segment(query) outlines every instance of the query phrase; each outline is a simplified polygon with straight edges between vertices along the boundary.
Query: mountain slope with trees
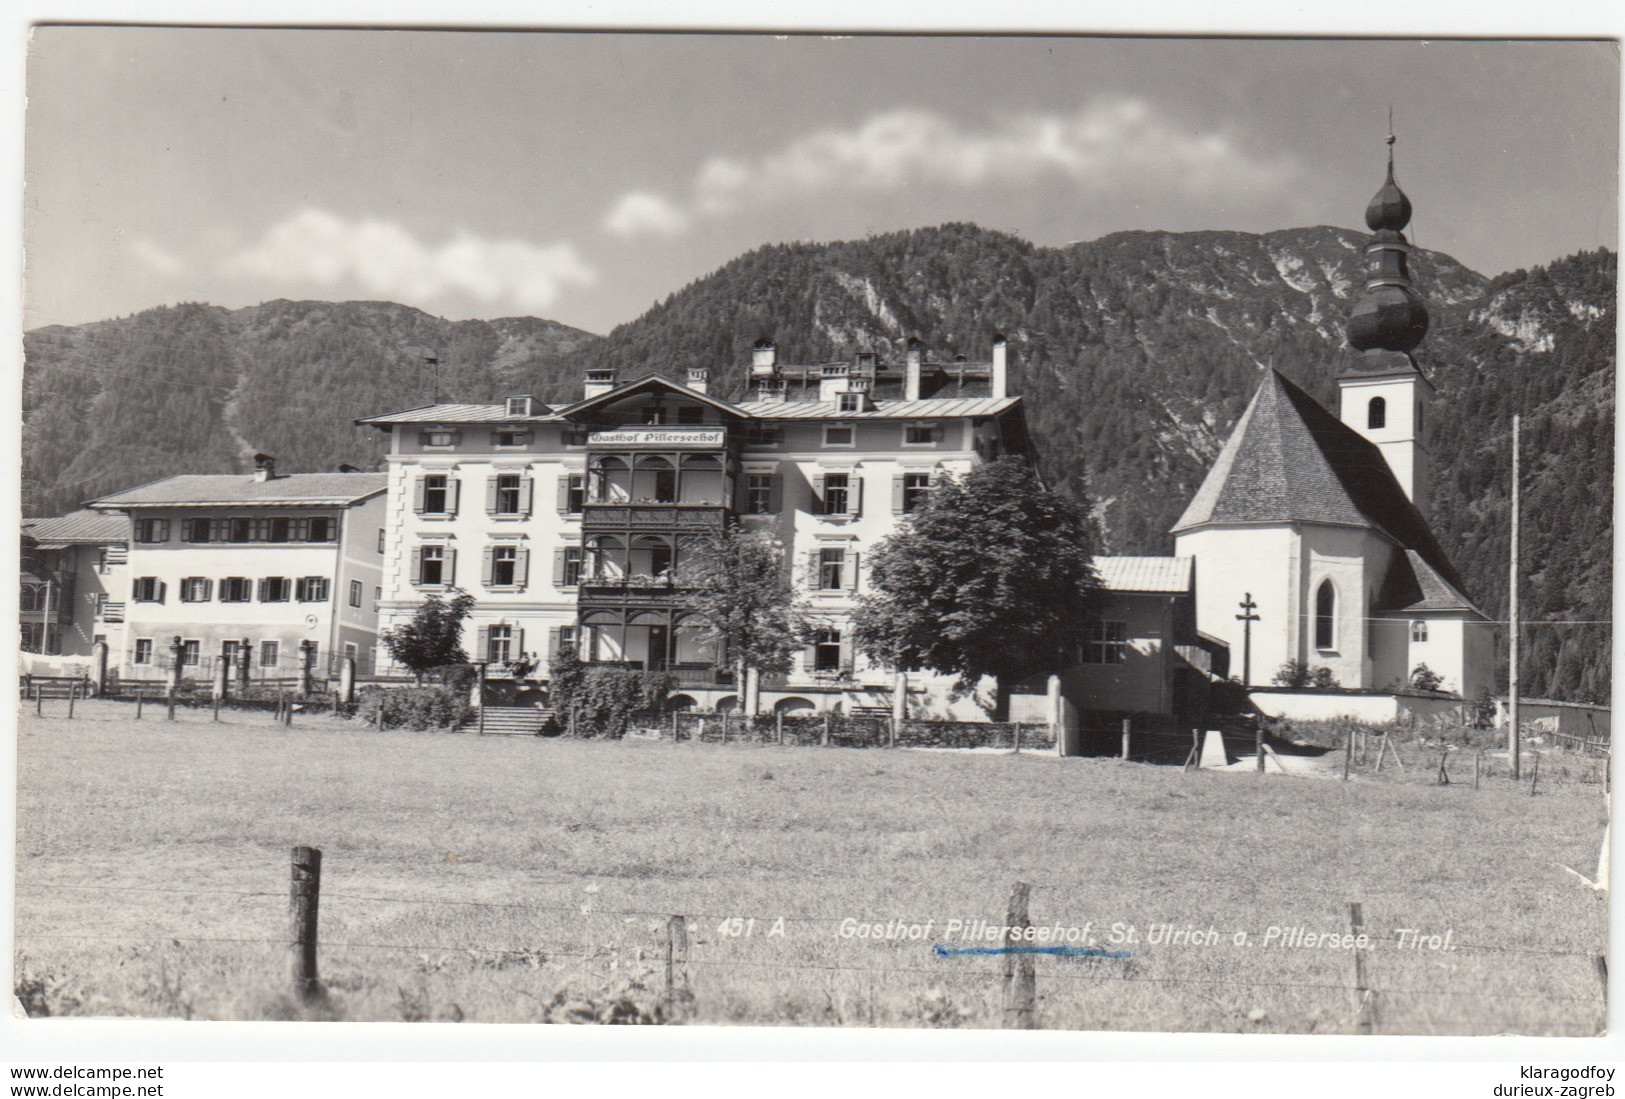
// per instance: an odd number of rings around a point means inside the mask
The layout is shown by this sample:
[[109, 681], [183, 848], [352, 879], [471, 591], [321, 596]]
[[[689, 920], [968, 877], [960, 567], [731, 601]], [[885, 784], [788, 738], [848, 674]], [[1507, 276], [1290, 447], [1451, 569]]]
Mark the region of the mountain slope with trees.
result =
[[[287, 470], [377, 465], [377, 441], [352, 419], [429, 402], [437, 392], [447, 400], [487, 400], [522, 392], [555, 402], [578, 397], [584, 369], [613, 365], [623, 380], [656, 370], [681, 378], [691, 364], [710, 367], [714, 392], [741, 396], [753, 342], [772, 335], [785, 362], [822, 362], [870, 349], [898, 359], [909, 336], [919, 336], [940, 356], [986, 359], [995, 331], [1009, 337], [1014, 391], [1023, 394], [1046, 483], [1090, 506], [1106, 553], [1167, 553], [1167, 530], [1196, 488], [1266, 368], [1275, 367], [1335, 409], [1335, 376], [1350, 364], [1342, 325], [1361, 283], [1365, 234], [1326, 226], [1267, 232], [1128, 232], [1054, 249], [964, 223], [842, 242], [765, 245], [689, 285], [602, 339], [537, 318], [450, 322], [392, 303], [273, 302], [236, 312], [190, 304], [95, 324], [26, 334], [24, 501], [31, 514], [59, 513], [96, 494], [171, 473], [245, 469], [254, 450], [274, 453]], [[1434, 321], [1417, 357], [1438, 387], [1433, 428], [1434, 509], [1439, 535], [1486, 613], [1505, 617], [1510, 415], [1524, 414], [1526, 617], [1563, 625], [1530, 625], [1529, 690], [1577, 699], [1608, 695], [1608, 628], [1571, 625], [1610, 617], [1615, 255], [1596, 251], [1489, 280], [1442, 254], [1417, 249], [1411, 267]]]

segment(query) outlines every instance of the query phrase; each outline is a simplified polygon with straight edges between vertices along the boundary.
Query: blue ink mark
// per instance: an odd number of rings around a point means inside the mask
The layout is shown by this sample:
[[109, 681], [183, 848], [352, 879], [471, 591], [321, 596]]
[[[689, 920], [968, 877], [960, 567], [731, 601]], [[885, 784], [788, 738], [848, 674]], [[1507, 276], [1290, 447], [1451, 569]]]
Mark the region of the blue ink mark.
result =
[[948, 957], [966, 955], [1052, 955], [1068, 957], [1097, 957], [1115, 959], [1125, 959], [1131, 957], [1131, 951], [1116, 952], [1094, 947], [1052, 946], [974, 947], [958, 947], [940, 943], [932, 945], [933, 954], [938, 957]]

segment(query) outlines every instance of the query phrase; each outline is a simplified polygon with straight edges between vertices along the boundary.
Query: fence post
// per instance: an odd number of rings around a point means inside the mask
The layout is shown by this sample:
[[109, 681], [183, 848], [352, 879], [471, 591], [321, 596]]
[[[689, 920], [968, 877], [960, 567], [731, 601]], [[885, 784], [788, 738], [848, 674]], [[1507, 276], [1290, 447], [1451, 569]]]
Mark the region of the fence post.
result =
[[1260, 775], [1265, 774], [1265, 762], [1262, 723], [1255, 718], [1254, 722], [1256, 763], [1256, 773]]
[[322, 853], [318, 848], [299, 846], [292, 849], [290, 906], [292, 949], [292, 974], [295, 996], [303, 1003], [310, 1003], [323, 996], [317, 970], [318, 916]]
[[216, 692], [213, 697], [212, 712], [212, 720], [218, 723], [222, 696], [220, 692]]
[[831, 740], [831, 734], [832, 716], [830, 711], [826, 710], [823, 715], [822, 746], [829, 747]]
[[721, 744], [725, 745], [728, 743], [729, 729], [731, 714], [726, 712], [721, 717]]
[[678, 742], [679, 736], [679, 726], [680, 716], [678, 711], [674, 710], [671, 716], [672, 739], [674, 744]]
[[1021, 722], [1012, 722], [1013, 754], [1020, 754], [1021, 750]]
[[1342, 779], [1345, 783], [1348, 779], [1353, 758], [1353, 746], [1355, 733], [1353, 729], [1346, 729], [1345, 734], [1345, 746]]
[[1128, 761], [1131, 757], [1131, 733], [1132, 723], [1131, 719], [1126, 718], [1122, 721], [1121, 744], [1121, 760]]
[[[1356, 1002], [1356, 1033], [1369, 1034], [1374, 1032], [1376, 1009], [1375, 992], [1369, 989], [1365, 953], [1357, 947], [1353, 952], [1355, 972], [1354, 979], [1354, 994]], [[1357, 902], [1348, 902], [1351, 931], [1356, 938], [1363, 933], [1363, 916], [1362, 905]]]
[[36, 715], [43, 716], [43, 684], [35, 684]]
[[142, 711], [144, 703], [144, 689], [138, 689], [137, 694], [137, 703], [135, 719], [140, 720], [142, 716]]
[[784, 743], [784, 728], [783, 723], [784, 715], [784, 711], [775, 709], [775, 727], [777, 743], [782, 746]]
[[665, 989], [664, 1002], [667, 1019], [673, 1019], [679, 1012], [679, 1004], [688, 1000], [687, 979], [687, 961], [688, 941], [685, 916], [670, 915], [665, 930]]
[[[1004, 1022], [1007, 1029], [1036, 1029], [1035, 1011], [1036, 987], [1034, 960], [1031, 954], [1008, 952], [1004, 955]], [[1007, 951], [1012, 951], [1026, 941], [1020, 930], [1030, 926], [1028, 905], [1030, 892], [1030, 883], [1017, 881], [1010, 898], [1003, 945]]]
[[1438, 785], [1450, 785], [1451, 781], [1448, 774], [1448, 765], [1449, 751], [1446, 747], [1442, 752], [1438, 775]]
[[1530, 797], [1535, 796], [1538, 783], [1538, 777], [1540, 758], [1540, 753], [1536, 751], [1532, 753], [1533, 757], [1531, 772], [1531, 782]]
[[70, 684], [70, 693], [68, 697], [67, 718], [72, 719], [74, 715], [75, 701], [78, 689], [78, 685], [76, 681], [75, 683]]
[[1483, 752], [1482, 749], [1476, 749], [1474, 760], [1474, 790], [1480, 789], [1480, 778]]
[[167, 720], [174, 721], [175, 717], [176, 701], [176, 689], [174, 684], [171, 684], [168, 689], [167, 696]]
[[357, 658], [346, 656], [341, 663], [339, 681], [338, 694], [335, 698], [335, 712], [338, 712], [338, 704], [341, 700], [346, 705], [352, 704], [355, 700], [355, 684], [357, 669]]

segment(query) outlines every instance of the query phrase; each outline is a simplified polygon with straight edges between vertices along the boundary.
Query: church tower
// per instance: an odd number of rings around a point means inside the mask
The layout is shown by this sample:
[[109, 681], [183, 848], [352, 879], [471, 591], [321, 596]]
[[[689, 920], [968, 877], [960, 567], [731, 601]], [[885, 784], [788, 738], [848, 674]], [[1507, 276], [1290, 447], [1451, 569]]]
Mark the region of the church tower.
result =
[[1366, 278], [1362, 293], [1350, 313], [1348, 341], [1359, 354], [1354, 369], [1339, 377], [1341, 421], [1377, 446], [1403, 490], [1425, 517], [1428, 510], [1429, 453], [1425, 440], [1427, 407], [1434, 388], [1410, 354], [1423, 340], [1430, 322], [1425, 304], [1412, 286], [1408, 268], [1411, 246], [1402, 231], [1412, 216], [1411, 202], [1394, 181], [1393, 135], [1389, 133], [1387, 178], [1368, 206], [1365, 217], [1372, 234], [1366, 246]]

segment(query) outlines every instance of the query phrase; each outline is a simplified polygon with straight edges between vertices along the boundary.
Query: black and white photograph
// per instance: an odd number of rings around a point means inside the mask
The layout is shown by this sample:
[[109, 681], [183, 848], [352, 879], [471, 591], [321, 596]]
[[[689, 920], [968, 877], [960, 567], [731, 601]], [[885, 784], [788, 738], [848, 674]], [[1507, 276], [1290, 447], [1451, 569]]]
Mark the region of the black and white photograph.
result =
[[28, 34], [23, 155], [19, 609], [11, 994], [18, 1019], [929, 1030], [1278, 1036], [1598, 1038], [1607, 1026], [1620, 51], [1612, 39], [1200, 36], [38, 24]]

